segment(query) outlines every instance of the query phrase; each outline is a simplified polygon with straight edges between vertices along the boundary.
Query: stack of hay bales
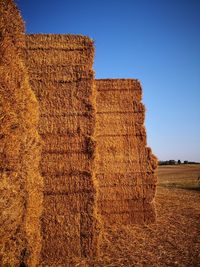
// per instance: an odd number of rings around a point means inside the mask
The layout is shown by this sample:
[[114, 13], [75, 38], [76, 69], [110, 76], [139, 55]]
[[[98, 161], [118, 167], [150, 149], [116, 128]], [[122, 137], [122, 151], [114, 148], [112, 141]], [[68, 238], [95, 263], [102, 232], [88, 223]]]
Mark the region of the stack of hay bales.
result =
[[42, 180], [38, 172], [38, 168], [40, 157], [40, 140], [37, 133], [38, 111], [38, 107], [36, 99], [30, 88], [27, 74], [23, 59], [23, 49], [25, 45], [24, 25], [20, 15], [14, 3], [10, 0], [2, 0], [0, 3], [0, 211], [1, 215], [0, 220], [0, 266], [25, 266], [22, 264], [27, 264], [31, 266], [36, 266], [40, 251], [40, 234], [39, 217], [41, 212], [42, 194]]
[[[98, 247], [98, 239], [97, 206], [101, 215], [105, 220], [113, 222], [132, 223], [152, 222], [155, 218], [153, 202], [155, 191], [156, 178], [154, 173], [157, 163], [156, 159], [146, 145], [146, 134], [144, 126], [144, 116], [145, 110], [141, 100], [142, 92], [140, 84], [137, 80], [124, 79], [116, 80], [94, 80], [94, 73], [92, 69], [94, 53], [93, 43], [89, 38], [76, 35], [29, 35], [25, 37], [23, 22], [17, 9], [12, 0], [1, 0], [0, 5], [0, 165], [0, 266], [71, 266], [74, 258], [84, 257], [89, 258], [97, 255]], [[96, 202], [96, 188], [95, 173], [98, 179], [98, 206]], [[97, 140], [97, 150], [94, 139], [94, 135]]]
[[67, 261], [74, 257], [91, 257], [96, 255], [97, 251], [97, 227], [95, 215], [95, 202], [94, 155], [95, 144], [92, 137], [94, 133], [95, 121], [95, 115], [93, 103], [94, 77], [94, 73], [92, 69], [94, 52], [93, 42], [89, 38], [76, 35], [27, 35], [26, 39], [27, 55], [27, 67], [29, 72], [30, 82], [40, 104], [40, 113], [39, 132], [44, 142], [42, 152], [42, 157], [40, 166], [40, 170], [44, 180], [44, 209], [42, 219], [42, 245], [41, 264], [45, 266], [51, 266], [51, 264], [67, 264]]
[[141, 102], [142, 92], [139, 81], [130, 79], [106, 79], [104, 80], [96, 80], [96, 85], [97, 95], [96, 99], [97, 111], [96, 128], [97, 150], [97, 177], [99, 185], [99, 194], [98, 201], [99, 211], [105, 220], [110, 221], [115, 221], [125, 223], [138, 223], [151, 222], [155, 220], [155, 216], [154, 207], [152, 202], [154, 198], [156, 185], [156, 178], [154, 173], [157, 163], [156, 159], [151, 153], [150, 148], [146, 147], [146, 134], [144, 126], [145, 108]]

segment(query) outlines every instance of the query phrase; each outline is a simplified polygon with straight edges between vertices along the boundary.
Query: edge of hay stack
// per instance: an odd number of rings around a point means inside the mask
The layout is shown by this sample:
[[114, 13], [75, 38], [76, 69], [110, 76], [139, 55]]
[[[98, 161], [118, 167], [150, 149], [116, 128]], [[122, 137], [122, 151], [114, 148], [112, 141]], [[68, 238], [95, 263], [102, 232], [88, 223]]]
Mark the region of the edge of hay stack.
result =
[[105, 221], [115, 222], [116, 221], [124, 223], [147, 223], [154, 222], [156, 217], [155, 210], [153, 202], [156, 188], [156, 180], [155, 170], [157, 166], [157, 158], [151, 153], [151, 149], [147, 147], [146, 136], [146, 131], [144, 126], [145, 112], [145, 106], [141, 103], [142, 97], [142, 89], [140, 83], [137, 79], [96, 79], [97, 95], [97, 115], [96, 132], [95, 136], [97, 140], [97, 176], [99, 184], [99, 194], [98, 203], [99, 211]]
[[2, 216], [1, 221], [1, 265], [18, 266], [21, 264], [27, 264], [30, 266], [36, 266], [40, 252], [40, 232], [39, 217], [41, 213], [42, 205], [42, 180], [38, 172], [38, 168], [40, 157], [40, 138], [37, 132], [38, 114], [38, 105], [35, 97], [30, 87], [27, 72], [23, 60], [23, 50], [25, 46], [24, 24], [16, 5], [10, 0], [2, 0], [0, 3], [0, 22], [1, 44], [0, 51], [1, 55], [0, 70], [0, 91], [1, 111], [0, 142], [1, 144], [0, 165], [1, 185], [0, 183]]

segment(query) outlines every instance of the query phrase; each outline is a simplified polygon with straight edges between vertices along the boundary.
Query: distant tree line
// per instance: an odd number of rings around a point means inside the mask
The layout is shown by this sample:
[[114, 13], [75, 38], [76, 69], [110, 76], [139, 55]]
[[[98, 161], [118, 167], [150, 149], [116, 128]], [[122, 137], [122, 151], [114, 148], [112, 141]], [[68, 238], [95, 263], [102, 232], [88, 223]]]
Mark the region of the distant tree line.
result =
[[168, 160], [164, 161], [160, 161], [159, 160], [158, 165], [173, 165], [188, 164], [200, 164], [199, 162], [195, 162], [186, 160], [182, 162], [180, 161], [182, 160], [176, 160], [178, 161], [174, 160]]

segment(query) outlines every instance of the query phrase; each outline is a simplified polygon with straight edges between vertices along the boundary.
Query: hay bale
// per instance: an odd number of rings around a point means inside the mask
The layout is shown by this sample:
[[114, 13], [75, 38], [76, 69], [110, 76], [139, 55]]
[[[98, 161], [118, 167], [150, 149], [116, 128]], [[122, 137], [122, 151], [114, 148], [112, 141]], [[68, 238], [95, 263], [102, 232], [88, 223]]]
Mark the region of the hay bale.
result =
[[38, 107], [36, 99], [29, 85], [27, 72], [23, 60], [23, 50], [25, 46], [24, 31], [24, 25], [18, 10], [14, 3], [10, 0], [2, 0], [0, 3], [0, 58], [0, 127], [0, 209], [1, 213], [0, 226], [0, 266], [20, 266], [24, 264], [31, 266], [36, 266], [40, 251], [40, 233], [39, 218], [41, 211], [42, 193], [42, 180], [38, 173], [38, 169], [40, 154], [40, 139], [37, 133], [38, 111]]
[[142, 90], [138, 80], [128, 79], [108, 79], [104, 80], [95, 80], [97, 92], [96, 99], [96, 105], [97, 113], [95, 134], [97, 141], [97, 146], [96, 175], [99, 185], [98, 204], [99, 212], [105, 220], [112, 222], [118, 221], [124, 223], [138, 223], [151, 222], [155, 220], [155, 211], [153, 201], [155, 195], [156, 183], [156, 177], [154, 172], [157, 165], [156, 159], [152, 154], [150, 149], [146, 147], [146, 132], [144, 126], [145, 110], [144, 106], [141, 102], [142, 96]]
[[40, 171], [44, 179], [44, 208], [42, 218], [42, 241], [41, 266], [49, 266], [63, 264], [66, 266], [71, 259], [77, 257], [94, 257], [97, 253], [98, 229], [96, 215], [96, 195], [94, 173], [94, 150], [95, 144], [92, 138], [94, 133], [95, 121], [95, 114], [93, 101], [94, 95], [94, 74], [92, 68], [94, 52], [93, 42], [87, 37], [72, 35], [26, 35], [26, 49], [27, 67], [29, 72], [30, 82], [39, 102], [40, 110], [40, 118], [38, 130], [42, 137], [44, 144], [42, 150], [42, 159], [40, 163]]

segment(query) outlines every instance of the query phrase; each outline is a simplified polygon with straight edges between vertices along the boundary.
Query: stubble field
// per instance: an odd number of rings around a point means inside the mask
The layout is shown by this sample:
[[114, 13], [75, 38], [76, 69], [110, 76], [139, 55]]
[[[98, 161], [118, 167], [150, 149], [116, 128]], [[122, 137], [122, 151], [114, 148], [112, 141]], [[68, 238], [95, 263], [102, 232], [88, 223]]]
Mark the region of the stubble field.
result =
[[200, 194], [198, 182], [198, 178], [200, 175], [200, 165], [179, 165], [175, 166], [160, 166], [158, 169], [158, 182], [156, 198], [157, 220], [155, 224], [139, 226], [123, 226], [117, 225], [113, 226], [105, 224], [102, 239], [100, 250], [100, 256], [98, 260], [87, 262], [78, 263], [74, 266], [115, 267], [125, 266], [128, 267], [158, 266], [163, 267], [167, 266], [171, 267], [175, 266], [194, 267], [200, 266]]

